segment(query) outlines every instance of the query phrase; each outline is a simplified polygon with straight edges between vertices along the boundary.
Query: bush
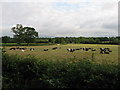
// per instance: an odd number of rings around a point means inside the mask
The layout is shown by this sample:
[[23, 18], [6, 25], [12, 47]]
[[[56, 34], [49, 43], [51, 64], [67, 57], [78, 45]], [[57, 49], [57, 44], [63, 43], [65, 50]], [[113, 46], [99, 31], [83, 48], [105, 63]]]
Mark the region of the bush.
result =
[[69, 63], [66, 59], [66, 61], [54, 61], [50, 62], [49, 60], [38, 60], [33, 57], [22, 58], [18, 57], [20, 56], [14, 55], [3, 54], [3, 58], [2, 62], [3, 68], [3, 87], [4, 89], [13, 88], [19, 88], [27, 90], [25, 89], [29, 88], [114, 88], [118, 87], [120, 79], [119, 80], [118, 75], [120, 75], [120, 65], [114, 65], [96, 64], [91, 62], [87, 60], [83, 60], [76, 62]]

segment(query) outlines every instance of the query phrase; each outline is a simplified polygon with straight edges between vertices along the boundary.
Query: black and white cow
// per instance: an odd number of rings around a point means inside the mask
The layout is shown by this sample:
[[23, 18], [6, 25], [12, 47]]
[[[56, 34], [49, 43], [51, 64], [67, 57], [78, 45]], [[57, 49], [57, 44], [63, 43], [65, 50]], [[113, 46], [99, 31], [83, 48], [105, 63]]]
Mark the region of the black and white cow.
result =
[[8, 50], [16, 50], [16, 48], [11, 48]]
[[113, 52], [108, 48], [100, 48], [100, 54], [110, 54], [108, 53]]
[[67, 50], [70, 52], [74, 52], [75, 50], [76, 49], [72, 49], [68, 48]]
[[30, 51], [34, 51], [35, 49], [34, 48], [30, 48]]

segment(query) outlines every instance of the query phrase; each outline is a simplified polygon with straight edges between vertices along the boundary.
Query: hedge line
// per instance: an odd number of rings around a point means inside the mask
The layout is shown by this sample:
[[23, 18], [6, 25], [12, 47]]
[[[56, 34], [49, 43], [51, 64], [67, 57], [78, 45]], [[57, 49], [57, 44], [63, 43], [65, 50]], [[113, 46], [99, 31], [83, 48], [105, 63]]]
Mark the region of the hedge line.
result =
[[38, 60], [31, 56], [32, 57], [21, 58], [16, 55], [13, 55], [3, 54], [3, 58], [2, 62], [3, 68], [3, 87], [4, 89], [13, 88], [21, 88], [21, 90], [26, 90], [30, 88], [118, 88], [116, 87], [120, 88], [120, 77], [119, 79], [120, 73], [120, 65], [99, 64], [96, 64], [91, 62], [87, 60], [82, 60], [78, 62], [73, 62], [71, 63], [66, 60], [64, 61], [60, 61]]

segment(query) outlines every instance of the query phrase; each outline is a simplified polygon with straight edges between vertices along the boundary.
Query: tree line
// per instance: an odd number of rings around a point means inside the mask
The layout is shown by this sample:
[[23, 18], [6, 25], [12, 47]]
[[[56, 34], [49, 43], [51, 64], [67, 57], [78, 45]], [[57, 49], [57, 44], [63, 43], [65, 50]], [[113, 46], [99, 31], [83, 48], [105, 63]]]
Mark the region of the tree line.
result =
[[[119, 44], [119, 41], [120, 37], [56, 37], [54, 38], [36, 38], [33, 40], [29, 41], [29, 43], [46, 43], [61, 44], [71, 44], [69, 43], [74, 44]], [[9, 36], [5, 36], [1, 37], [2, 39], [2, 43], [17, 43], [16, 40], [16, 38], [12, 38]], [[26, 42], [23, 40], [17, 42], [20, 43], [28, 43], [28, 41]]]
[[46, 38], [41, 38], [38, 36], [38, 32], [34, 29], [36, 28], [30, 27], [25, 27], [21, 24], [17, 24], [16, 26], [11, 28], [11, 29], [13, 33], [13, 37], [8, 36], [4, 36], [0, 38], [1, 40], [2, 38], [2, 43], [18, 43], [16, 44], [27, 43], [29, 46], [29, 43], [46, 43], [61, 44], [71, 44], [69, 43], [78, 44], [119, 44], [119, 42], [120, 36], [114, 37], [62, 37]]

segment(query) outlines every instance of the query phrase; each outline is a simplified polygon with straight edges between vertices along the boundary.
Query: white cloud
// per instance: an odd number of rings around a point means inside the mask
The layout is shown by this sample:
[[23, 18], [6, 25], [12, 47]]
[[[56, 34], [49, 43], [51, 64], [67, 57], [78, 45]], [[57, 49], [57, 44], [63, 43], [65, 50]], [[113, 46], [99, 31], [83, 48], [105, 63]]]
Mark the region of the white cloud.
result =
[[[64, 0], [57, 2], [55, 2], [59, 0], [52, 0], [52, 2], [28, 3], [23, 2], [21, 3], [12, 3], [14, 2], [8, 3], [3, 3], [3, 27], [6, 27], [14, 25], [15, 24], [20, 23], [24, 25], [30, 26], [30, 25], [36, 28], [37, 31], [40, 32], [40, 36], [52, 37], [59, 36], [116, 36], [117, 34], [117, 18], [118, 20], [117, 11], [117, 0], [112, 0], [109, 2], [108, 0], [104, 1], [102, 0], [98, 2], [98, 0], [91, 0], [91, 2], [90, 2], [87, 0], [83, 0], [83, 2], [79, 0], [69, 0]], [[9, 32], [8, 29], [10, 30], [10, 27], [8, 28], [4, 28], [3, 33], [3, 35], [12, 35], [10, 31]], [[59, 3], [64, 3], [60, 5]], [[80, 3], [75, 3], [78, 2]], [[63, 5], [65, 6], [60, 6]], [[34, 0], [36, 1], [38, 0]], [[47, 1], [49, 0], [45, 0]]]
[[118, 2], [120, 0], [1, 0], [1, 2], [61, 2], [59, 1], [64, 2], [73, 2], [71, 3], [80, 2]]
[[[0, 3], [0, 25], [2, 28], [2, 5]], [[0, 36], [2, 36], [2, 29], [0, 27]]]

